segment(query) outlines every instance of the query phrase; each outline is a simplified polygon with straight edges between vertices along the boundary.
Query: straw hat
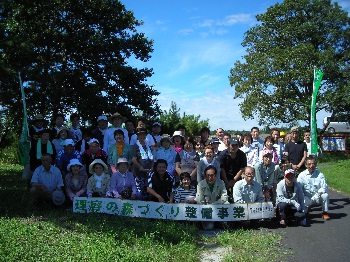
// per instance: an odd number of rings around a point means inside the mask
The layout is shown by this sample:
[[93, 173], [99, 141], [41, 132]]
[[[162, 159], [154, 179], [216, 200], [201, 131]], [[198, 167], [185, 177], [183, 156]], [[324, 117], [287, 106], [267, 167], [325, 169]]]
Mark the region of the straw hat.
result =
[[124, 122], [128, 119], [127, 118], [122, 116], [120, 113], [117, 112], [115, 113], [108, 118], [108, 121], [112, 124], [113, 119], [118, 117], [121, 118], [121, 121]]
[[107, 173], [108, 172], [108, 168], [106, 164], [100, 159], [95, 159], [89, 166], [89, 173], [92, 174], [94, 173], [93, 168], [95, 164], [100, 164], [102, 165], [104, 169], [104, 173]]

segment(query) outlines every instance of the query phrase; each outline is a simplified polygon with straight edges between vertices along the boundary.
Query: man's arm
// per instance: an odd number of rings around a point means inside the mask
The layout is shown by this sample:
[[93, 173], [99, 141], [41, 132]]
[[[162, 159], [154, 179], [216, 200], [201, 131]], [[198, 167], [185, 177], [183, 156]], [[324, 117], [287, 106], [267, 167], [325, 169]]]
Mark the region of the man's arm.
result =
[[234, 177], [234, 183], [235, 183], [241, 179], [242, 177], [242, 176], [244, 169], [240, 169], [236, 175]]
[[304, 163], [307, 156], [307, 151], [304, 151], [304, 153], [303, 157], [299, 163], [298, 162], [297, 169], [301, 169], [300, 168]]
[[147, 193], [148, 193], [157, 198], [159, 202], [163, 202], [163, 203], [165, 202], [163, 198], [158, 194], [157, 194], [155, 190], [149, 187], [147, 187]]
[[234, 203], [244, 203], [244, 200], [243, 202], [241, 191], [240, 193], [239, 183], [236, 183], [233, 187], [233, 197]]

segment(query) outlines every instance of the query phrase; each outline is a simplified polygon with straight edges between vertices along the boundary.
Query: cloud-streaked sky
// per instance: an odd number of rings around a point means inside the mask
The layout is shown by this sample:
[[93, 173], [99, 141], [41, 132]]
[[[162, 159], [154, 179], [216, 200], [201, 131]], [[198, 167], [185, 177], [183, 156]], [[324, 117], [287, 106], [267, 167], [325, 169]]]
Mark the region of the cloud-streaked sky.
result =
[[[201, 119], [209, 119], [210, 129], [213, 130], [221, 127], [227, 130], [249, 130], [252, 126], [259, 126], [256, 120], [243, 120], [238, 105], [241, 101], [234, 98], [234, 88], [230, 86], [229, 81], [230, 70], [233, 66], [235, 61], [240, 60], [245, 53], [245, 49], [241, 45], [246, 31], [257, 23], [255, 15], [266, 12], [267, 8], [281, 1], [271, 0], [249, 0], [245, 1], [231, 0], [121, 0], [127, 10], [133, 11], [136, 19], [144, 21], [144, 25], [138, 28], [138, 32], [143, 32], [147, 38], [154, 40], [154, 51], [150, 60], [146, 63], [136, 62], [137, 66], [153, 68], [154, 75], [146, 81], [160, 92], [158, 100], [162, 110], [168, 110], [172, 101], [176, 102], [177, 106], [181, 109], [181, 113], [201, 115]], [[329, 114], [325, 112], [317, 113], [318, 127], [322, 127], [323, 118]], [[350, 0], [345, 0], [338, 3], [349, 12], [350, 8]]]

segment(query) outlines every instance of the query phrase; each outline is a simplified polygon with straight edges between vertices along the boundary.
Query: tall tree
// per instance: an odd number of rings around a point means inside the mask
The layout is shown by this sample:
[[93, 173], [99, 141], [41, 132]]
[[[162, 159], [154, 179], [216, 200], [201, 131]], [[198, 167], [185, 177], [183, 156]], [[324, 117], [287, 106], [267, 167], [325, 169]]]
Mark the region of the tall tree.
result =
[[241, 115], [246, 119], [251, 118], [257, 118], [262, 125], [292, 122], [294, 120], [303, 120], [309, 123], [310, 117], [310, 110], [313, 81], [313, 68], [317, 67], [324, 72], [323, 81], [318, 93], [316, 113], [323, 109], [337, 114], [350, 104], [349, 83], [348, 78], [350, 74], [350, 19], [347, 13], [335, 2], [333, 3], [329, 0], [286, 0], [269, 7], [266, 13], [255, 16], [259, 23], [246, 32], [242, 45], [247, 48], [247, 54], [243, 56], [243, 61], [236, 61], [230, 72], [230, 84], [235, 87], [235, 98], [244, 99], [240, 104]]
[[187, 136], [198, 136], [201, 128], [204, 127], [209, 127], [209, 119], [200, 120], [201, 116], [188, 115], [184, 112], [182, 118], [180, 112], [180, 108], [178, 108], [176, 103], [172, 100], [169, 111], [165, 110], [161, 115], [159, 121], [162, 125], [162, 133], [170, 134], [171, 136], [176, 129], [181, 124], [185, 126], [187, 130], [186, 133]]
[[146, 83], [146, 79], [153, 74], [153, 70], [149, 68], [138, 68], [130, 66], [130, 61], [135, 59], [144, 62], [149, 60], [153, 51], [153, 41], [146, 38], [144, 34], [137, 31], [137, 27], [143, 23], [135, 19], [132, 11], [126, 10], [124, 5], [117, 0], [59, 0], [53, 1], [35, 0], [31, 1], [15, 0], [3, 0], [0, 4], [0, 105], [6, 110], [7, 114], [15, 116], [18, 122], [22, 114], [21, 109], [21, 100], [19, 88], [18, 71], [21, 75], [25, 86], [27, 102], [28, 115], [41, 113], [48, 117], [58, 112], [66, 113], [77, 111], [81, 114], [83, 120], [92, 119], [103, 113], [112, 113], [117, 111], [129, 117], [136, 111], [142, 111], [145, 116], [157, 116], [160, 111], [156, 97], [159, 93]]

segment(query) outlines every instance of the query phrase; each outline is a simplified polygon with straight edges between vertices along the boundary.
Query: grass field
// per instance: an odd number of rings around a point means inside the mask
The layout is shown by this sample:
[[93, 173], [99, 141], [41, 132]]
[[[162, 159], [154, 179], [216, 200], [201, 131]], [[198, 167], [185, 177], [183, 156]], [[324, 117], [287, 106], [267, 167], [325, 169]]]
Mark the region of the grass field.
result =
[[[223, 260], [228, 261], [255, 261], [278, 260], [282, 255], [284, 249], [280, 246], [281, 236], [270, 232], [262, 233], [258, 230], [233, 228], [225, 230], [215, 236], [209, 238], [202, 236], [200, 227], [194, 223], [164, 220], [164, 221], [113, 216], [105, 214], [77, 214], [65, 209], [33, 209], [28, 205], [29, 201], [28, 186], [21, 181], [22, 166], [10, 164], [0, 164], [0, 261], [139, 261], [200, 261], [201, 254], [207, 248], [203, 243], [210, 242], [231, 250]], [[250, 243], [254, 243], [254, 251], [249, 253]]]
[[322, 162], [319, 169], [325, 175], [328, 186], [337, 190], [349, 196], [350, 196], [350, 160], [348, 159], [341, 159], [343, 160], [339, 160], [329, 163], [328, 161], [327, 165], [322, 165]]

